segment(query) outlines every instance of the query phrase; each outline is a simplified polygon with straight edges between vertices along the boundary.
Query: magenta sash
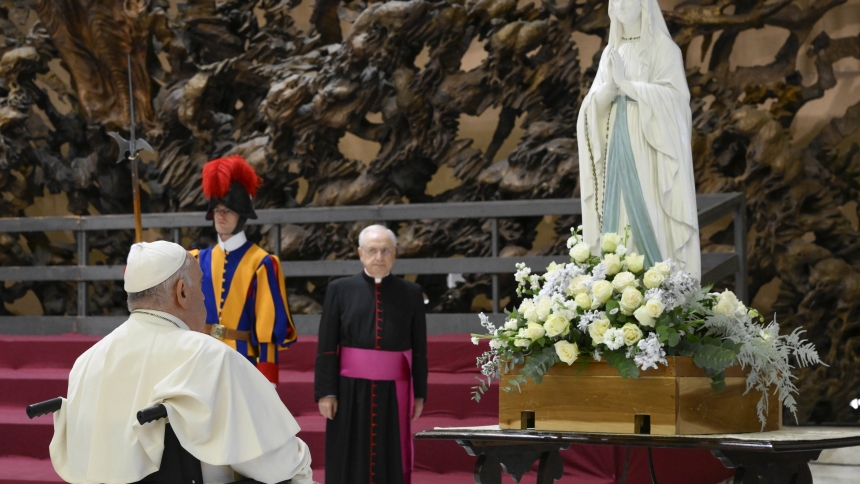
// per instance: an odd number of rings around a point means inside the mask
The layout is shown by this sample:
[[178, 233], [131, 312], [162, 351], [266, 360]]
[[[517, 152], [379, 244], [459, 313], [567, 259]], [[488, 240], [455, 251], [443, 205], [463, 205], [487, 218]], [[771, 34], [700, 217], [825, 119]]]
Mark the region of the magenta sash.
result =
[[340, 375], [345, 377], [370, 380], [395, 381], [398, 406], [402, 463], [404, 478], [404, 484], [410, 484], [414, 458], [414, 448], [412, 444], [411, 419], [413, 408], [413, 396], [411, 369], [412, 361], [412, 349], [400, 352], [364, 349], [341, 346], [340, 351]]

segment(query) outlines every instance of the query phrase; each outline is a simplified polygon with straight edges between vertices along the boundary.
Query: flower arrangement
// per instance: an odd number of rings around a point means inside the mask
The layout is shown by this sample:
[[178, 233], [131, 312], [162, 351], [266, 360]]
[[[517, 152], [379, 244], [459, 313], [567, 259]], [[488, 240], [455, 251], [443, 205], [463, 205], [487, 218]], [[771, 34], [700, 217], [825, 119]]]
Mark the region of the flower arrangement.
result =
[[483, 338], [490, 339], [490, 349], [476, 360], [482, 374], [479, 385], [473, 388], [473, 399], [477, 401], [493, 382], [520, 364], [520, 372], [504, 390], [511, 392], [530, 379], [539, 384], [552, 364], [588, 364], [589, 358], [598, 361], [605, 359], [623, 377], [638, 377], [640, 371], [667, 364], [666, 356], [692, 356], [694, 363], [710, 376], [715, 392], [725, 389], [725, 369], [736, 364], [749, 369], [745, 391], [756, 390], [763, 394], [756, 409], [763, 427], [766, 421], [768, 390], [774, 388], [779, 399], [796, 417], [796, 387], [792, 382], [790, 356], [801, 366], [822, 363], [813, 345], [801, 337], [803, 330], [797, 329], [787, 335], [780, 335], [776, 321], [764, 324], [764, 319], [756, 310], [745, 307], [731, 291], [713, 293], [669, 260], [645, 268], [643, 255], [627, 252], [629, 228], [622, 234], [610, 233], [603, 236], [599, 256], [593, 255], [592, 248], [580, 236], [580, 229], [572, 229], [568, 245], [571, 263], [551, 264], [543, 275], [536, 275], [522, 263], [516, 265], [517, 296], [524, 297], [519, 307], [509, 311], [503, 327], [496, 328], [483, 313], [481, 319], [489, 334], [472, 334], [472, 342], [476, 344]]

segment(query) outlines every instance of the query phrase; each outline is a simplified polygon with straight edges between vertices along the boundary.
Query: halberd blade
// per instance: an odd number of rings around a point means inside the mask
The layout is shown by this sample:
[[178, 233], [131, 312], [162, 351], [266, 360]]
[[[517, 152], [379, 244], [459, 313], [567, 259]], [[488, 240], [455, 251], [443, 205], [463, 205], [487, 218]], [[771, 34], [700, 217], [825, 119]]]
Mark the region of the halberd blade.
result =
[[[119, 155], [117, 163], [121, 163], [121, 162], [130, 158], [131, 151], [130, 142], [122, 137], [121, 135], [116, 132], [111, 132], [106, 133], [111, 137], [117, 142], [119, 149]], [[141, 141], [139, 139], [138, 143]]]

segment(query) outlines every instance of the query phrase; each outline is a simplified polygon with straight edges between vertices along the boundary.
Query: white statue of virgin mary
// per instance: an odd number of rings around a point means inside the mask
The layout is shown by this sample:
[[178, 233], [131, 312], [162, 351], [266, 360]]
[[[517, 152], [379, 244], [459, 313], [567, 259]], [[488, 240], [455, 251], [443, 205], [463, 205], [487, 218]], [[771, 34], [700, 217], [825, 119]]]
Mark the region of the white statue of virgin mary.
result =
[[632, 234], [628, 249], [645, 255], [646, 266], [671, 258], [685, 271], [700, 279], [701, 265], [695, 189], [691, 147], [691, 119], [690, 98], [681, 51], [671, 38], [656, 0], [611, 0], [609, 5], [610, 29], [608, 45], [603, 51], [595, 80], [583, 102], [577, 122], [577, 127], [584, 238], [590, 245], [597, 246], [602, 233], [620, 233], [629, 224]]

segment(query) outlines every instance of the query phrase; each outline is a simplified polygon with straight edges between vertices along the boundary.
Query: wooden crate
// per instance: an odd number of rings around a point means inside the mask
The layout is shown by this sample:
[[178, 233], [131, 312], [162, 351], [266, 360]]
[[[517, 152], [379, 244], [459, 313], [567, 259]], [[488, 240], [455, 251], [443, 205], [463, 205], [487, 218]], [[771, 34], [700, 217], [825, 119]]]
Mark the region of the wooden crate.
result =
[[[510, 394], [504, 390], [510, 380], [519, 372], [518, 368], [503, 377], [500, 385], [499, 424], [502, 429], [517, 429], [532, 428], [540, 430], [623, 433], [647, 433], [659, 435], [692, 435], [726, 433], [755, 432], [762, 430], [756, 410], [761, 394], [754, 390], [743, 396], [746, 386], [746, 372], [735, 366], [726, 370], [726, 391], [713, 392], [710, 378], [694, 364], [691, 357], [667, 357], [668, 365], [642, 372], [638, 379], [620, 377], [616, 369], [603, 362], [591, 362], [585, 370], [577, 374], [577, 365], [554, 365], [539, 385], [530, 380], [522, 386], [521, 394], [516, 388]], [[768, 397], [767, 431], [781, 429], [782, 407], [774, 393]], [[641, 428], [646, 415], [650, 423], [650, 431]]]

